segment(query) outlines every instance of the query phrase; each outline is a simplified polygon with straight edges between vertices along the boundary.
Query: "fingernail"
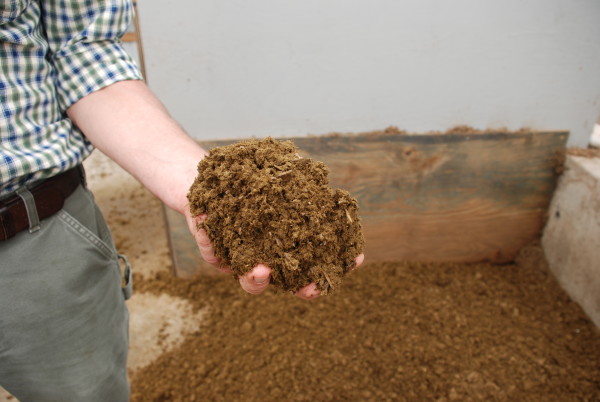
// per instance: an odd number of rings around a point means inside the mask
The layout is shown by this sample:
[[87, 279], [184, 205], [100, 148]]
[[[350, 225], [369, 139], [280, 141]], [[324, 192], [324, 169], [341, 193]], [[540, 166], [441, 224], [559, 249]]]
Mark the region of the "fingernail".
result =
[[255, 277], [254, 280], [255, 283], [258, 284], [263, 284], [267, 281], [268, 277], [260, 278]]

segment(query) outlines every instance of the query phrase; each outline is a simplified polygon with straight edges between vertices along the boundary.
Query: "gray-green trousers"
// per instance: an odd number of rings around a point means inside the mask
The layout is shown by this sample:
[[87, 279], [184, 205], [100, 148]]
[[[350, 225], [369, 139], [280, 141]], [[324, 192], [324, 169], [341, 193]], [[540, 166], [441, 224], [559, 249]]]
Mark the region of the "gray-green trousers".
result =
[[81, 186], [66, 200], [63, 210], [41, 222], [41, 229], [31, 233], [26, 229], [7, 241], [0, 241], [0, 384], [21, 401], [89, 401], [116, 402], [129, 400], [129, 392], [126, 367], [128, 344], [128, 315], [125, 300], [128, 296], [122, 287], [120, 259], [115, 249], [110, 232], [89, 190]]

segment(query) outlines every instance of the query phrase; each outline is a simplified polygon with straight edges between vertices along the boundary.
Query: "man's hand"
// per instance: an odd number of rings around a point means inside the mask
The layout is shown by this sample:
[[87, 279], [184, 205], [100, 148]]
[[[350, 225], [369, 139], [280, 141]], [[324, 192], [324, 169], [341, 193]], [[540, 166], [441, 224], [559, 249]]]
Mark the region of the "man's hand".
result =
[[[198, 220], [191, 217], [187, 205], [187, 192], [197, 173], [197, 164], [207, 153], [195, 140], [189, 137], [142, 81], [121, 81], [86, 96], [73, 104], [67, 111], [68, 116], [85, 134], [93, 144], [136, 178], [148, 189], [169, 207], [185, 215], [189, 228], [199, 247], [202, 257], [221, 271], [230, 272], [228, 268], [220, 266], [220, 260], [216, 258], [211, 244], [205, 232], [197, 229]], [[263, 264], [259, 264], [239, 279], [243, 289], [252, 294], [262, 293], [269, 284], [271, 270]], [[313, 283], [299, 290], [296, 295], [304, 299], [315, 299], [320, 292]], [[356, 258], [357, 266], [362, 263], [365, 256], [361, 255]]]
[[[214, 250], [210, 241], [205, 231], [197, 227], [207, 216], [203, 215], [198, 217], [192, 217], [190, 211], [186, 210], [185, 214], [188, 226], [198, 245], [202, 257], [205, 261], [214, 266], [221, 272], [231, 273], [231, 269], [222, 265], [220, 259], [214, 255]], [[271, 269], [263, 264], [259, 264], [250, 271], [239, 278], [240, 285], [246, 292], [256, 295], [265, 291], [269, 284]], [[317, 298], [321, 293], [314, 282], [298, 290], [295, 294], [298, 297], [305, 300], [309, 300]], [[361, 265], [364, 260], [364, 254], [360, 254], [356, 259], [356, 264], [354, 269]]]

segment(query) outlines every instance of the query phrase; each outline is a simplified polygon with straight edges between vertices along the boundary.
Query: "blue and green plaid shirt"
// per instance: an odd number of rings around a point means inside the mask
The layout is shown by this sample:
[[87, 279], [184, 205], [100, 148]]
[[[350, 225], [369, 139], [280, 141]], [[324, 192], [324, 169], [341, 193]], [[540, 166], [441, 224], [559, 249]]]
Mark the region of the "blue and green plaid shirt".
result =
[[93, 147], [66, 116], [66, 109], [82, 97], [118, 81], [142, 78], [134, 62], [121, 46], [120, 39], [127, 29], [133, 15], [131, 0], [0, 0], [0, 198], [28, 183], [55, 175], [79, 164], [91, 153]]

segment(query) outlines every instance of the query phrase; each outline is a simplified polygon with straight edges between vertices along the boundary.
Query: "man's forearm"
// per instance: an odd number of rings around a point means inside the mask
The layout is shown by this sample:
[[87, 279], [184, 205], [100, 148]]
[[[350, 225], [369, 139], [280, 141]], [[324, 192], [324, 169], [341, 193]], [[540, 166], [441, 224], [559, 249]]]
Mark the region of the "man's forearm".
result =
[[169, 207], [183, 213], [187, 204], [186, 194], [196, 175], [196, 166], [206, 153], [171, 117], [165, 108], [142, 81], [123, 81], [109, 86], [85, 97], [73, 104], [67, 111], [68, 115], [94, 145], [134, 176]]
[[[85, 97], [73, 104], [67, 111], [68, 115], [94, 145], [132, 174], [167, 205], [185, 215], [187, 222], [204, 258], [207, 262], [219, 265], [220, 263], [205, 232], [197, 229], [197, 221], [191, 214], [187, 206], [187, 193], [197, 174], [197, 164], [207, 154], [170, 116], [167, 111], [142, 81], [123, 81], [109, 86]], [[259, 264], [240, 278], [240, 283], [243, 289], [252, 294], [261, 293], [268, 287], [271, 269], [263, 264]], [[314, 282], [297, 291], [296, 296], [306, 299], [312, 299], [318, 296], [320, 292]], [[356, 258], [357, 266], [361, 264], [364, 258], [362, 254]]]

